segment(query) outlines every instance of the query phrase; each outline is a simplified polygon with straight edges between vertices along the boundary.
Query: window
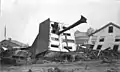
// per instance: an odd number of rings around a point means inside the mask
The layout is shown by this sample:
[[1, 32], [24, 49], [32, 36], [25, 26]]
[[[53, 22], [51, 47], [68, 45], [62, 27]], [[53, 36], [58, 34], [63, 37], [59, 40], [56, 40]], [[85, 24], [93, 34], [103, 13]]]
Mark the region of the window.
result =
[[71, 34], [69, 33], [63, 33], [63, 35], [71, 36]]
[[120, 36], [116, 36], [115, 38], [115, 42], [120, 42]]
[[113, 50], [116, 51], [118, 50], [119, 46], [120, 45], [114, 45]]
[[68, 27], [63, 26], [63, 29], [66, 29]]
[[[67, 43], [68, 42], [74, 43], [74, 40], [67, 39]], [[66, 42], [66, 39], [63, 39], [63, 42]]]
[[59, 41], [59, 39], [57, 38], [51, 37], [52, 40]]
[[51, 47], [55, 47], [58, 48], [58, 45], [53, 45], [52, 43]]
[[108, 34], [109, 33], [113, 33], [113, 26], [109, 26]]
[[104, 40], [104, 38], [102, 38], [101, 37], [100, 42], [103, 42]]
[[55, 34], [59, 32], [60, 29], [58, 23], [56, 22], [53, 23], [55, 24], [51, 24], [52, 30], [51, 32]]
[[72, 49], [72, 47], [68, 47], [66, 46], [63, 48], [68, 49], [66, 48], [71, 49]]
[[120, 39], [115, 39], [115, 43], [116, 42], [120, 41]]
[[101, 36], [99, 42], [104, 42], [104, 40], [105, 36]]
[[98, 45], [97, 48], [97, 50], [100, 50], [102, 46], [103, 45]]

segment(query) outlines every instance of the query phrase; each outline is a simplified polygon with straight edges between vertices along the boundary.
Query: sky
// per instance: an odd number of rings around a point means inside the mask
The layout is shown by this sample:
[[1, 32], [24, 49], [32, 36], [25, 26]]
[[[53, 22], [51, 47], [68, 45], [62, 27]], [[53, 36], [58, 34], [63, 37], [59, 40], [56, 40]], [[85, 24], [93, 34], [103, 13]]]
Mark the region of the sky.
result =
[[98, 29], [103, 26], [109, 23], [110, 22], [112, 22], [118, 25], [120, 25], [120, 0], [0, 0], [0, 21], [0, 41], [4, 39], [4, 29], [6, 25], [7, 37], [7, 38], [11, 38], [18, 41], [31, 45], [35, 39], [37, 34], [38, 34], [39, 24], [41, 22], [47, 19], [48, 18], [50, 18], [50, 20], [67, 24], [71, 25], [80, 19], [81, 15], [85, 16], [87, 18], [87, 22], [86, 24], [82, 24], [72, 29], [75, 31], [77, 30], [81, 31], [85, 31], [84, 32], [90, 27], [95, 28], [93, 29]]

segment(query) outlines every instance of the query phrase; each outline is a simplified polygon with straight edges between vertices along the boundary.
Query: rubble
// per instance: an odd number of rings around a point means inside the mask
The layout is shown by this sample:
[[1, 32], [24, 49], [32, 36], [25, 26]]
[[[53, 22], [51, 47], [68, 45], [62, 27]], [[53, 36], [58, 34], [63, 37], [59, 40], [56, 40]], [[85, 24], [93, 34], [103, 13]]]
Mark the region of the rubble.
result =
[[57, 67], [51, 67], [53, 68], [49, 68], [48, 71], [49, 72], [65, 72], [61, 70]]
[[106, 72], [118, 72], [116, 68], [109, 68], [104, 71]]

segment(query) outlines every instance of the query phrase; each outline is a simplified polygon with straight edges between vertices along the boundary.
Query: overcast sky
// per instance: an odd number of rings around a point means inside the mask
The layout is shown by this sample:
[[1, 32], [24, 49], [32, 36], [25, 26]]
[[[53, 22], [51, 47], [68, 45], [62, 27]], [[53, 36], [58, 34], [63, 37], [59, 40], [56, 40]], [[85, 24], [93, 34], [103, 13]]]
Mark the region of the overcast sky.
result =
[[11, 37], [12, 39], [17, 40], [24, 43], [29, 43], [27, 44], [31, 45], [36, 37], [39, 27], [39, 23], [49, 18], [53, 21], [56, 21], [61, 22], [67, 24], [72, 24], [78, 20], [79, 20], [81, 15], [85, 16], [88, 20], [86, 21], [89, 23], [80, 25], [79, 26], [74, 28], [74, 32], [76, 30], [85, 31], [88, 29], [86, 28], [92, 27], [96, 29], [100, 28], [101, 27], [110, 22], [120, 25], [120, 1], [118, 0], [1, 0], [1, 8], [0, 29], [0, 41], [4, 39], [4, 27], [6, 24], [7, 30], [7, 38]]

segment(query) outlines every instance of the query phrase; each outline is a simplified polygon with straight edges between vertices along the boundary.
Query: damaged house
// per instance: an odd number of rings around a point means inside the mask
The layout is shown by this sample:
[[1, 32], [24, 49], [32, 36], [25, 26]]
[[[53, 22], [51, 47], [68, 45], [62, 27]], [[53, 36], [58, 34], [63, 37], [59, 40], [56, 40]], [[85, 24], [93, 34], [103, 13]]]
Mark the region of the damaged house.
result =
[[45, 50], [60, 52], [66, 52], [75, 51], [76, 49], [75, 39], [74, 34], [75, 33], [71, 32], [71, 29], [80, 24], [85, 23], [86, 23], [86, 21], [87, 19], [81, 15], [81, 19], [74, 23], [74, 24], [67, 26], [65, 24], [57, 22], [51, 21], [48, 17], [48, 19], [40, 23], [39, 28], [39, 32], [33, 43], [31, 47], [31, 50], [30, 50], [32, 54], [32, 57], [34, 57], [39, 54], [45, 52], [47, 51]]
[[90, 34], [89, 44], [92, 44], [93, 46], [93, 50], [104, 50], [108, 48], [113, 49], [115, 51], [120, 51], [120, 26], [115, 24], [111, 22], [106, 25], [95, 31], [94, 33]]

